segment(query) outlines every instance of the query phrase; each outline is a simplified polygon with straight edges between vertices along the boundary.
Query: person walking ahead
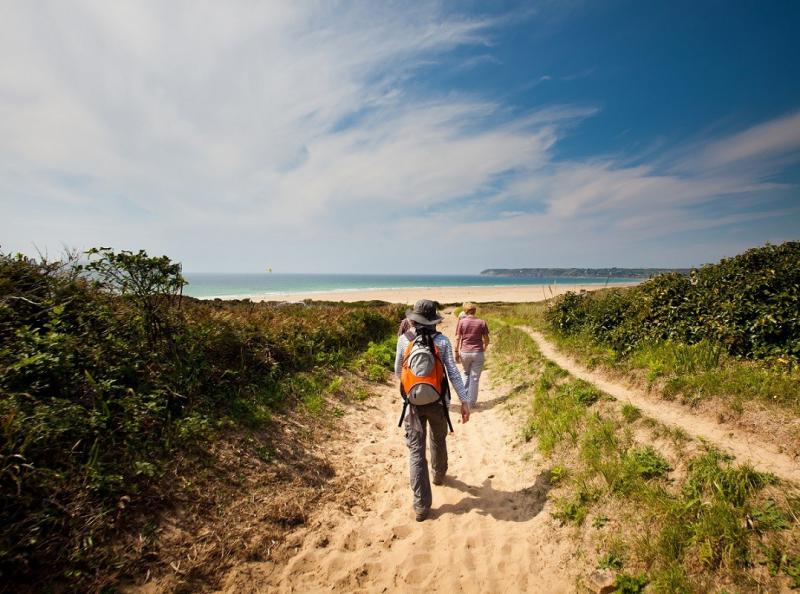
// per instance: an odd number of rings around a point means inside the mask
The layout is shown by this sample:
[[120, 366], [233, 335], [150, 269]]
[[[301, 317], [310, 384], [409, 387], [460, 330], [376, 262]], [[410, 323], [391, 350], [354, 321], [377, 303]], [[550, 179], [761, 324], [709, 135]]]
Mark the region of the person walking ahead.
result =
[[430, 450], [434, 486], [443, 484], [448, 466], [446, 441], [449, 419], [447, 411], [450, 403], [448, 376], [461, 402], [461, 416], [463, 424], [469, 421], [470, 413], [470, 404], [461, 376], [454, 360], [452, 347], [448, 338], [436, 330], [436, 325], [443, 320], [438, 314], [434, 302], [427, 300], [418, 300], [413, 309], [405, 312], [412, 328], [398, 336], [395, 363], [395, 373], [401, 381], [401, 393], [404, 399], [402, 422], [404, 418], [406, 441], [409, 450], [410, 478], [416, 521], [422, 521], [427, 518], [432, 504], [432, 497], [426, 453], [426, 442], [427, 430], [430, 425]]
[[466, 315], [458, 321], [456, 332], [456, 352], [455, 357], [457, 362], [462, 363], [465, 374], [464, 382], [468, 393], [468, 400], [473, 404], [477, 402], [480, 377], [484, 363], [486, 350], [489, 344], [489, 331], [487, 323], [483, 320], [475, 316], [476, 310], [476, 305], [472, 303], [464, 303], [463, 310]]

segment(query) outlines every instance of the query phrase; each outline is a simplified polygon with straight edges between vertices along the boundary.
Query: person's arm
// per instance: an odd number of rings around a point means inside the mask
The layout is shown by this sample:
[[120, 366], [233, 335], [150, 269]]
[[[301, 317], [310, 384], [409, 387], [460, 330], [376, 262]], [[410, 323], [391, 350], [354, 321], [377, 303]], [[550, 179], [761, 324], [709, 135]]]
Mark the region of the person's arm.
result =
[[484, 324], [482, 337], [483, 341], [483, 347], [484, 351], [486, 351], [489, 345], [490, 341], [488, 325], [485, 321]]
[[396, 352], [394, 370], [395, 374], [399, 379], [402, 371], [402, 360], [404, 352], [408, 344], [408, 340], [404, 334], [401, 334], [397, 340]]
[[461, 319], [457, 322], [456, 333], [456, 342], [454, 356], [456, 363], [461, 363], [461, 358], [460, 354], [462, 339], [463, 338], [461, 326]]
[[462, 422], [468, 422], [470, 415], [470, 408], [472, 404], [468, 399], [468, 395], [462, 377], [454, 360], [450, 340], [445, 336], [440, 334], [441, 338], [437, 345], [439, 348], [443, 364], [445, 366], [449, 380], [455, 389], [458, 397], [461, 402], [461, 410]]

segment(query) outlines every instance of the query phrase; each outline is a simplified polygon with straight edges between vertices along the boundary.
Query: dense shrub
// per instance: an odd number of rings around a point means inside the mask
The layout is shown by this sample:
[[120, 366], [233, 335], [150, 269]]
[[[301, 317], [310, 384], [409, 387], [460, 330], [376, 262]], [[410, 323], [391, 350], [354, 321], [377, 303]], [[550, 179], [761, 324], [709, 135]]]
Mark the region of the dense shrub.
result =
[[800, 242], [788, 242], [778, 246], [769, 245], [749, 250], [741, 255], [693, 270], [688, 277], [674, 273], [659, 275], [631, 289], [615, 289], [598, 294], [568, 294], [556, 301], [547, 313], [549, 324], [567, 334], [585, 332], [601, 342], [610, 345], [618, 354], [627, 354], [642, 342], [668, 339], [691, 344], [706, 340], [722, 345], [730, 354], [749, 358], [786, 359], [796, 361], [800, 358]]
[[92, 250], [90, 264], [37, 262], [20, 256], [0, 255], [0, 525], [0, 581], [9, 584], [26, 576], [59, 576], [84, 585], [98, 567], [112, 562], [105, 547], [115, 531], [125, 523], [125, 508], [134, 500], [143, 504], [170, 457], [210, 433], [220, 419], [235, 419], [259, 409], [278, 410], [294, 402], [290, 379], [296, 374], [341, 361], [393, 333], [401, 313], [396, 306], [295, 305], [286, 307], [248, 302], [205, 302], [182, 297], [180, 267], [165, 258], [150, 258], [144, 253]]

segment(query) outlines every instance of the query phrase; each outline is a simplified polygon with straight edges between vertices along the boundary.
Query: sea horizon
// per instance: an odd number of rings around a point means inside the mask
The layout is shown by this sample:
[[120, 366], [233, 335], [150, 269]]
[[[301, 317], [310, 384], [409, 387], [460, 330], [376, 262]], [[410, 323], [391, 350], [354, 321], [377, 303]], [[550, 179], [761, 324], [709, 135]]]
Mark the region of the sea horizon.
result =
[[189, 284], [185, 287], [183, 293], [189, 296], [203, 299], [226, 298], [273, 295], [277, 297], [299, 293], [324, 295], [324, 293], [374, 290], [437, 287], [479, 287], [561, 285], [601, 285], [640, 281], [644, 279], [621, 277], [550, 277], [524, 278], [483, 275], [445, 274], [377, 274], [344, 273], [340, 274], [326, 273], [240, 273], [194, 272], [183, 274]]

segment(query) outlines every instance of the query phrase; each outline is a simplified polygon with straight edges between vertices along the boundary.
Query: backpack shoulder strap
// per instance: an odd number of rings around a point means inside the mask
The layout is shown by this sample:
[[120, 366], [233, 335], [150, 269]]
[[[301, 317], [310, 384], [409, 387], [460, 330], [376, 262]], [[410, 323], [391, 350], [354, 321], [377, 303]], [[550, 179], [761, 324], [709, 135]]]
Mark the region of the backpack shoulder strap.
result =
[[441, 355], [439, 346], [435, 342], [437, 337], [444, 335], [440, 332], [438, 331], [432, 334], [432, 340], [434, 347], [434, 353], [437, 358], [443, 363], [443, 361], [441, 361]]

